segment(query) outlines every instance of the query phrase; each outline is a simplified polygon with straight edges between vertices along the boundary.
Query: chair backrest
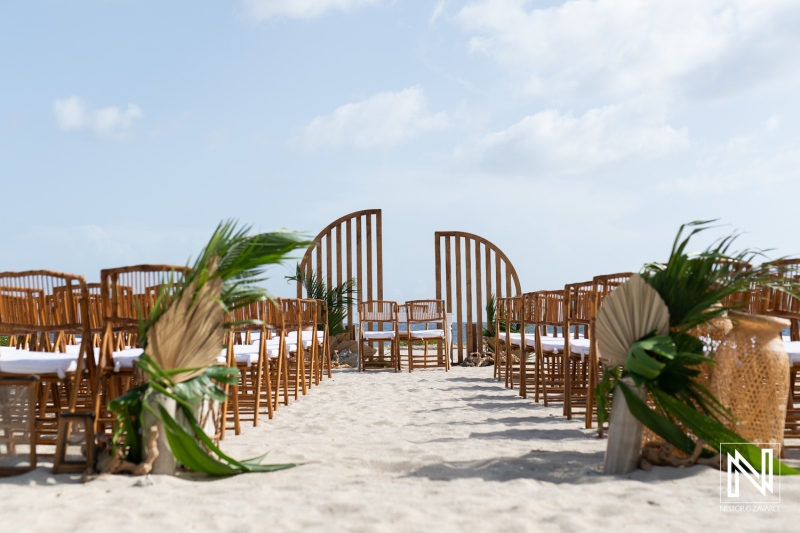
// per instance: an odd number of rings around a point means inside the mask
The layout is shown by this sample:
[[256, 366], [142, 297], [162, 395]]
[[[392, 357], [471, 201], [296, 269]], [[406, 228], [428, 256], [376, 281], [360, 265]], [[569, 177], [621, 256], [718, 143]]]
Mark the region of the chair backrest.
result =
[[317, 299], [316, 302], [316, 308], [315, 323], [319, 329], [320, 328], [327, 329], [328, 323], [328, 308], [326, 300]]
[[443, 300], [439, 299], [431, 300], [418, 300], [408, 301], [404, 304], [407, 314], [407, 319], [409, 323], [427, 323], [440, 322], [444, 324], [446, 320], [446, 308]]
[[[85, 280], [82, 276], [42, 270], [34, 271], [0, 273], [0, 331], [32, 336], [32, 349], [42, 351], [53, 351], [63, 348], [63, 334], [81, 334], [82, 342], [78, 364], [79, 372], [87, 368], [93, 377], [96, 369], [94, 356], [86, 356], [93, 353], [92, 348], [89, 312], [89, 291]], [[70, 397], [70, 408], [74, 407], [79, 387], [75, 387]]]
[[284, 328], [284, 316], [282, 310], [283, 306], [279, 298], [275, 300], [266, 300], [260, 303], [259, 310], [261, 318], [266, 324], [268, 328], [277, 331], [282, 331]]
[[[780, 290], [776, 287], [762, 289], [759, 294], [758, 313], [790, 319], [794, 321], [800, 320], [800, 299]], [[796, 283], [800, 282], [800, 258], [774, 261], [768, 264], [775, 277], [778, 284], [791, 281]]]
[[258, 301], [237, 308], [231, 311], [227, 316], [225, 320], [231, 330], [238, 331], [252, 331], [259, 330], [263, 327], [258, 323], [252, 322], [263, 320], [262, 315], [262, 302]]
[[182, 284], [188, 267], [165, 265], [137, 265], [101, 270], [101, 287], [103, 318], [104, 324], [111, 327], [114, 331], [138, 331], [139, 316], [147, 317], [160, 294], [167, 295]]
[[302, 328], [304, 323], [303, 313], [301, 299], [293, 298], [280, 298], [279, 300], [282, 323], [285, 330], [297, 330]]
[[583, 326], [584, 335], [588, 336], [588, 327], [595, 316], [596, 309], [594, 305], [595, 296], [594, 289], [594, 281], [589, 281], [565, 285], [564, 293], [564, 321], [565, 332], [569, 333], [571, 326], [573, 329], [572, 334], [577, 338], [579, 335], [580, 326]]
[[[496, 312], [497, 320], [508, 325], [521, 323], [525, 321], [524, 295], [521, 296], [498, 298], [496, 305]], [[500, 334], [505, 330], [502, 327]]]
[[[361, 323], [374, 322], [397, 322], [398, 316], [398, 305], [396, 301], [378, 300], [361, 301], [358, 306], [359, 312], [359, 319]], [[410, 317], [411, 310], [407, 309]]]
[[559, 290], [539, 291], [539, 324], [543, 326], [552, 326], [555, 334], [558, 328], [563, 327], [564, 321], [564, 289]]
[[88, 332], [90, 326], [89, 307], [86, 303], [90, 300], [87, 284], [82, 276], [40, 270], [34, 271], [0, 273], [0, 331], [19, 333], [48, 333], [52, 332], [81, 333]]
[[593, 277], [593, 286], [594, 302], [592, 319], [595, 317], [605, 297], [617, 288], [629, 280], [635, 274], [630, 272], [612, 274]]

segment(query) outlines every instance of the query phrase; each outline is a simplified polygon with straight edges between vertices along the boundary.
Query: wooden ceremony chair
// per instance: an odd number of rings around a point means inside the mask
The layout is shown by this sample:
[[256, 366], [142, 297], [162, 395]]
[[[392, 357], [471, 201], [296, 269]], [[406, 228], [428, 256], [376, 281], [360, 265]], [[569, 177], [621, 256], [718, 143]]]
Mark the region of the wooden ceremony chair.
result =
[[[230, 367], [236, 367], [240, 372], [241, 377], [239, 383], [230, 387], [229, 397], [222, 405], [223, 419], [227, 419], [230, 410], [232, 410], [235, 435], [241, 434], [241, 412], [244, 410], [252, 413], [254, 427], [258, 425], [262, 399], [266, 400], [268, 417], [272, 419], [274, 415], [270, 366], [270, 354], [267, 349], [267, 330], [266, 323], [262, 318], [266, 302], [255, 302], [234, 310], [230, 313], [226, 321], [229, 326], [227, 334], [227, 346], [221, 359]], [[225, 430], [224, 421], [219, 429], [220, 438], [224, 438]], [[253, 332], [258, 332], [255, 345], [251, 344]], [[236, 342], [242, 340], [243, 333], [245, 342]]]
[[[328, 312], [327, 302], [323, 300], [315, 300], [315, 317], [314, 324], [317, 335], [317, 339], [319, 343], [320, 356], [319, 379], [321, 381], [326, 373], [328, 378], [332, 378], [331, 363], [332, 365], [329, 341]], [[320, 340], [320, 333], [322, 334]]]
[[[95, 398], [94, 380], [97, 370], [91, 342], [87, 284], [82, 276], [40, 270], [34, 271], [0, 273], [0, 331], [28, 338], [27, 349], [15, 348], [0, 350], [0, 377], [38, 376], [40, 383], [36, 404], [35, 443], [55, 445], [58, 428], [58, 415], [63, 412], [92, 411]], [[66, 351], [66, 346], [61, 342], [67, 335], [80, 335], [81, 343], [77, 350]]]
[[524, 363], [522, 361], [526, 355], [526, 341], [520, 333], [512, 331], [516, 326], [523, 332], [523, 300], [521, 296], [500, 298], [496, 301], [496, 326], [498, 350], [501, 356], [499, 363], [495, 360], [495, 364], [498, 368], [498, 379], [502, 379], [506, 388], [514, 388], [515, 378], [517, 383], [520, 383]]
[[[604, 299], [614, 290], [629, 280], [635, 273], [629, 272], [612, 274], [593, 277], [593, 310], [590, 321], [589, 388], [585, 417], [585, 427], [588, 429], [593, 427], [593, 419], [596, 419], [596, 407], [594, 399], [594, 392], [602, 376], [602, 368], [600, 361], [595, 332], [597, 313]], [[603, 436], [603, 427], [598, 428], [599, 435]]]
[[288, 332], [283, 311], [284, 306], [281, 299], [265, 301], [261, 308], [262, 318], [267, 328], [266, 350], [268, 355], [274, 363], [270, 362], [269, 373], [265, 373], [264, 378], [270, 380], [272, 397], [270, 399], [273, 411], [277, 411], [281, 395], [285, 406], [289, 404], [289, 382], [288, 353], [286, 337]]
[[[386, 368], [385, 361], [383, 360], [382, 345], [386, 342], [390, 343], [390, 357], [389, 366], [397, 372], [399, 368], [399, 342], [398, 305], [396, 301], [374, 300], [359, 302], [359, 332], [358, 336], [359, 370], [363, 372], [368, 366]], [[367, 362], [362, 345], [366, 343], [380, 342], [381, 350]], [[387, 330], [383, 329], [386, 324], [391, 327]]]
[[564, 380], [564, 359], [563, 354], [565, 349], [564, 312], [564, 290], [539, 291], [537, 298], [536, 354], [538, 361], [539, 376], [538, 380], [544, 405], [546, 406], [553, 401], [563, 401], [565, 389]]
[[594, 281], [566, 285], [564, 291], [564, 325], [565, 339], [564, 350], [565, 388], [564, 414], [570, 421], [574, 414], [583, 414], [575, 408], [586, 408], [588, 395], [593, 393], [589, 389], [589, 365], [591, 345], [589, 328], [594, 317], [595, 308], [594, 303]]
[[[301, 391], [303, 395], [307, 395], [306, 364], [305, 343], [301, 341], [303, 328], [307, 321], [304, 317], [300, 299], [280, 298], [279, 302], [281, 307], [283, 337], [278, 345], [278, 349], [283, 351], [285, 375], [285, 383], [287, 390], [294, 388], [294, 399], [298, 400]], [[288, 404], [288, 396], [285, 396], [285, 403]], [[289, 338], [291, 333], [294, 340]]]
[[[539, 315], [538, 310], [541, 303], [537, 292], [521, 294], [521, 329], [520, 336], [521, 356], [520, 383], [520, 396], [527, 399], [529, 391], [533, 390], [535, 401], [539, 402], [541, 362], [536, 351], [536, 329], [538, 325]], [[532, 333], [528, 333], [528, 329], [532, 327]]]
[[23, 473], [35, 468], [37, 464], [36, 443], [36, 409], [39, 387], [39, 376], [15, 376], [13, 377], [0, 377], [0, 476], [13, 475]]
[[[413, 371], [415, 367], [428, 368], [432, 367], [437, 368], [443, 367], [449, 372], [449, 349], [450, 351], [446, 308], [443, 300], [414, 300], [405, 303], [407, 313], [408, 337], [408, 356], [409, 372]], [[424, 352], [421, 358], [413, 355], [413, 346], [414, 342], [422, 342], [424, 346]], [[428, 350], [428, 344], [432, 341], [436, 342], [437, 350], [436, 359], [431, 361]], [[414, 324], [424, 325], [426, 329], [413, 329]], [[399, 356], [398, 352], [397, 368], [399, 371]]]

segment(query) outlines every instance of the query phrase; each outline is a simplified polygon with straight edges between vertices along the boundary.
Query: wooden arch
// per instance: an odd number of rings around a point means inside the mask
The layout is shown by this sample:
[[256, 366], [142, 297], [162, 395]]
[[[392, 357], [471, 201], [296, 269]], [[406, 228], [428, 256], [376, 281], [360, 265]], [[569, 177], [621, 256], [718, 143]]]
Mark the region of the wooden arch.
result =
[[[457, 353], [459, 363], [463, 361], [465, 346], [467, 355], [480, 349], [482, 325], [485, 317], [485, 306], [492, 294], [499, 298], [521, 294], [521, 288], [516, 270], [506, 255], [496, 246], [487, 240], [471, 233], [452, 231], [435, 232], [436, 298], [445, 300], [448, 313], [453, 313], [453, 318], [458, 325], [452, 344]], [[465, 332], [462, 324], [467, 324]]]
[[[325, 281], [328, 287], [338, 286], [350, 279], [356, 279], [358, 301], [363, 301], [383, 298], [382, 227], [381, 209], [371, 209], [351, 213], [340, 218], [331, 223], [317, 235], [312, 246], [308, 248], [300, 264], [301, 271], [308, 275], [313, 272]], [[348, 325], [353, 325], [352, 314], [354, 309], [351, 305], [348, 309], [347, 320]], [[302, 299], [304, 290], [299, 282], [297, 288], [297, 297]]]

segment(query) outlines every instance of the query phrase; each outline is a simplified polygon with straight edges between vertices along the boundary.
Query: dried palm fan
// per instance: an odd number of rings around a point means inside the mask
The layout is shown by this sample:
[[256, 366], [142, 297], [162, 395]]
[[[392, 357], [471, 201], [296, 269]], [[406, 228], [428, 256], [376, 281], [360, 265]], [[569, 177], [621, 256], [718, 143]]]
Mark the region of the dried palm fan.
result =
[[218, 299], [222, 289], [223, 280], [215, 277], [197, 290], [197, 280], [193, 281], [147, 331], [147, 343], [149, 356], [164, 370], [193, 369], [171, 376], [176, 383], [183, 382], [198, 376], [215, 363], [224, 340], [224, 310]]
[[596, 332], [600, 357], [611, 366], [624, 365], [630, 349], [635, 342], [655, 330], [656, 335], [667, 335], [669, 331], [669, 309], [657, 291], [648, 284], [640, 275], [635, 274], [625, 283], [609, 294], [603, 301], [597, 315]]

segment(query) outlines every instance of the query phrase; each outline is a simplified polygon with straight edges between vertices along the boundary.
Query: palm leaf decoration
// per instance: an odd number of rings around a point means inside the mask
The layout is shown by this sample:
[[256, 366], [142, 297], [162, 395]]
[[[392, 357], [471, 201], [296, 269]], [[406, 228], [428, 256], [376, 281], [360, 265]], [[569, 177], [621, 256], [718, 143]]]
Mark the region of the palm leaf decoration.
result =
[[[719, 452], [720, 443], [738, 443], [734, 446], [756, 468], [760, 468], [761, 458], [760, 449], [726, 427], [724, 421], [731, 421], [732, 415], [706, 388], [696, 381], [702, 364], [714, 365], [713, 352], [707, 353], [705, 342], [693, 335], [698, 326], [713, 327], [713, 322], [730, 310], [740, 309], [748, 303], [751, 294], [760, 287], [774, 288], [797, 297], [800, 293], [800, 284], [775, 277], [768, 264], [753, 266], [753, 261], [764, 257], [761, 251], [748, 249], [731, 253], [731, 247], [739, 235], [733, 234], [717, 240], [703, 252], [689, 255], [686, 250], [693, 236], [712, 227], [713, 221], [695, 221], [680, 227], [667, 262], [647, 264], [628, 284], [645, 282], [656, 291], [668, 309], [670, 328], [655, 328], [637, 339], [632, 339], [626, 354], [619, 354], [605, 369], [602, 380], [595, 392], [600, 426], [607, 420], [611, 395], [617, 386], [625, 398], [631, 413], [655, 433], [689, 456], [696, 445], [687, 430], [707, 444], [703, 456], [711, 456]], [[597, 318], [598, 339], [609, 335], [616, 317], [604, 316], [614, 311], [604, 301]], [[621, 378], [629, 375], [637, 387], [645, 388], [653, 404], [652, 410]], [[774, 472], [785, 475], [800, 473], [775, 459], [773, 463]], [[624, 294], [615, 292], [606, 299], [612, 303]], [[684, 236], [687, 227], [692, 230]]]
[[[172, 275], [163, 280], [154, 306], [148, 316], [140, 318], [140, 343], [145, 352], [137, 364], [147, 382], [109, 403], [109, 409], [116, 417], [114, 442], [126, 446], [128, 461], [141, 462], [141, 414], [145, 408], [162, 422], [170, 447], [178, 462], [191, 469], [214, 475], [229, 475], [244, 472], [277, 470], [295, 465], [261, 465], [260, 460], [236, 461], [224, 454], [207, 436], [194, 418], [194, 411], [207, 398], [220, 402], [224, 401], [226, 395], [219, 385], [234, 384], [240, 379], [238, 369], [215, 366], [223, 343], [225, 317], [231, 310], [268, 298], [267, 291], [258, 284], [265, 280], [264, 273], [267, 266], [282, 262], [290, 252], [308, 247], [311, 243], [304, 235], [291, 232], [278, 232], [249, 235], [250, 227], [238, 227], [234, 220], [219, 224], [206, 246], [181, 281]], [[154, 410], [147, 400], [156, 392], [175, 400], [189, 424], [189, 428], [182, 426], [160, 405]]]

